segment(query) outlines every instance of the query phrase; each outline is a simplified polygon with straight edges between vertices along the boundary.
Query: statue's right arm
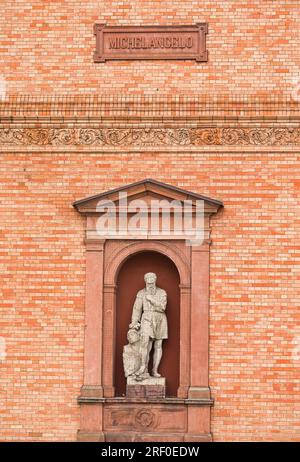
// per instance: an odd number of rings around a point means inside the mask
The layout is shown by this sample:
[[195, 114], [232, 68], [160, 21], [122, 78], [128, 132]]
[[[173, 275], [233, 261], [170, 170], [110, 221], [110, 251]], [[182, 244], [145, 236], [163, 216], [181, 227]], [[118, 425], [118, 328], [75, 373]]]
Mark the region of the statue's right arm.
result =
[[140, 325], [140, 321], [142, 313], [143, 303], [143, 295], [139, 292], [136, 297], [132, 312], [132, 314], [131, 323], [129, 327], [132, 328], [139, 327]]

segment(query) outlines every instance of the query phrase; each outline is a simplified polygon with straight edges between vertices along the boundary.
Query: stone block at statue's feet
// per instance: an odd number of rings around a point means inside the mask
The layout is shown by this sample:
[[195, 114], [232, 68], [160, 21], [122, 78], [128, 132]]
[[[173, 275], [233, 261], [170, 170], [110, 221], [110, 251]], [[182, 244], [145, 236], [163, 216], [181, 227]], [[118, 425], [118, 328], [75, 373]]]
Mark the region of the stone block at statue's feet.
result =
[[126, 396], [129, 398], [165, 398], [166, 392], [166, 379], [163, 377], [149, 377], [140, 382], [136, 380], [132, 377], [127, 377]]

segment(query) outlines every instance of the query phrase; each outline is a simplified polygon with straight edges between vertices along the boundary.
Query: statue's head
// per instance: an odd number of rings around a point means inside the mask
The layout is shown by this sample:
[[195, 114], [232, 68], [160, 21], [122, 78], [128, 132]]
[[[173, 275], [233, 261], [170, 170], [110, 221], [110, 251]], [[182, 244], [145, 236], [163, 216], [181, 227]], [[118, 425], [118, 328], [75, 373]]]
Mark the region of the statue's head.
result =
[[130, 344], [136, 343], [140, 339], [140, 335], [139, 332], [134, 329], [130, 329], [127, 334], [127, 339]]
[[144, 279], [146, 284], [154, 284], [156, 281], [157, 277], [155, 273], [149, 272], [144, 275]]

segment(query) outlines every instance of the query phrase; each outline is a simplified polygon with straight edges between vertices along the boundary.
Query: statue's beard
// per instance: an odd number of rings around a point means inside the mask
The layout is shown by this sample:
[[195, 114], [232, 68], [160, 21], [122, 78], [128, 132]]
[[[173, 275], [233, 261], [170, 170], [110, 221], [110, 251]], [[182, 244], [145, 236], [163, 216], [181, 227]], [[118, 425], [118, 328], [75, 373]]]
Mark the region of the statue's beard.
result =
[[146, 285], [146, 291], [152, 295], [155, 294], [155, 284], [148, 284], [150, 285]]

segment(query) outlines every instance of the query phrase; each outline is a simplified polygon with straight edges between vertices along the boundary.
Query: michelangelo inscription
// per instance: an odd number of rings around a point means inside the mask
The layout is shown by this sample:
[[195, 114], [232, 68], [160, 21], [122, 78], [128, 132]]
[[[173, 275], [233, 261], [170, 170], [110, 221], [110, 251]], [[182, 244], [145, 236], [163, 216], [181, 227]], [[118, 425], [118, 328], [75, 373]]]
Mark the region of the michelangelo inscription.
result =
[[198, 61], [207, 61], [206, 41], [207, 27], [207, 23], [199, 23], [192, 26], [146, 26], [134, 27], [130, 26], [126, 27], [109, 27], [104, 24], [95, 24], [94, 29], [94, 33], [96, 37], [96, 50], [94, 54], [94, 62], [104, 62], [107, 60], [116, 60], [171, 59], [177, 60], [186, 59], [190, 59]]
[[168, 48], [176, 49], [193, 48], [193, 36], [182, 37], [174, 35], [168, 35], [164, 37], [155, 37], [151, 38], [140, 36], [132, 36], [134, 37], [127, 36], [121, 37], [115, 36], [109, 39], [109, 49], [165, 49], [163, 48], [170, 49]]

